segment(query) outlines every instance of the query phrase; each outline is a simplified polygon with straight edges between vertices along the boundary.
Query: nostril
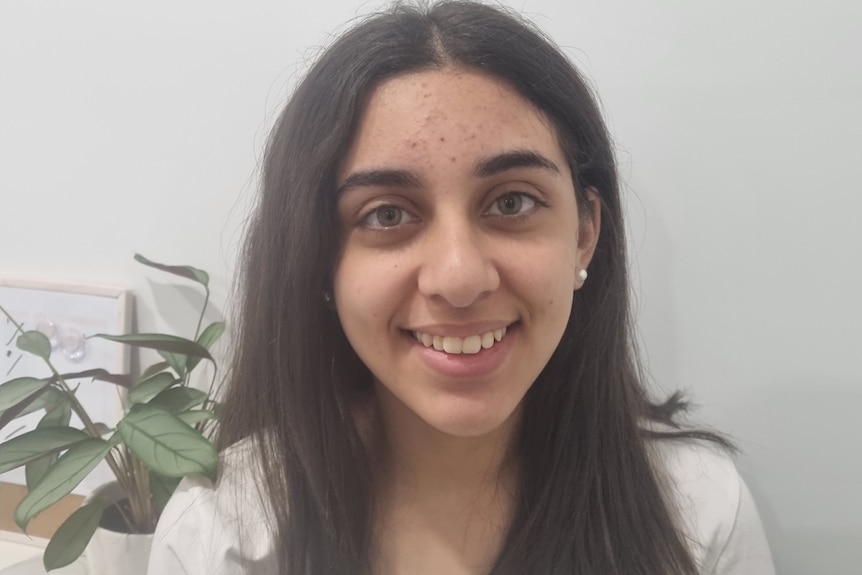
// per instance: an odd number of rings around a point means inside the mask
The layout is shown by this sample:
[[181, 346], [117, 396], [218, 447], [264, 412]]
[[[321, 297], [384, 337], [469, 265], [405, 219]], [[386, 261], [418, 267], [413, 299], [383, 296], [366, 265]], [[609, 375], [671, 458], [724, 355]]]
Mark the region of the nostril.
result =
[[499, 274], [495, 268], [486, 262], [476, 266], [466, 266], [462, 265], [437, 267], [431, 266], [424, 266], [420, 272], [418, 281], [420, 293], [430, 298], [442, 300], [454, 307], [461, 308], [468, 307], [498, 289], [500, 282]]

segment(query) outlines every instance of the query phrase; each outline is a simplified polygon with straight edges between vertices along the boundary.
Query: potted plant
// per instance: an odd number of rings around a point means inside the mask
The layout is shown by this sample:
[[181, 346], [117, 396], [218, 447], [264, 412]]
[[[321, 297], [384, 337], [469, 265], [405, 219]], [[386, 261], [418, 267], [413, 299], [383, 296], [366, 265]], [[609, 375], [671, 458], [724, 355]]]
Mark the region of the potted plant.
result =
[[[19, 377], [0, 384], [0, 429], [21, 416], [41, 410], [45, 413], [34, 430], [0, 443], [0, 473], [25, 465], [27, 494], [15, 509], [14, 520], [24, 532], [30, 519], [70, 493], [100, 462], [105, 461], [115, 477], [114, 496], [96, 492], [55, 531], [44, 551], [43, 562], [47, 571], [73, 563], [82, 553], [100, 526], [132, 534], [153, 534], [160, 512], [182, 477], [196, 473], [214, 479], [219, 456], [210, 438], [218, 412], [212, 396], [216, 366], [209, 350], [226, 329], [223, 321], [202, 326], [209, 301], [208, 273], [189, 266], [174, 266], [157, 263], [136, 254], [135, 259], [144, 265], [190, 280], [203, 287], [205, 296], [193, 339], [163, 333], [99, 334], [91, 336], [157, 352], [161, 360], [145, 368], [137, 377], [94, 369], [73, 373], [59, 373], [51, 359], [51, 343], [42, 332], [24, 329], [0, 304], [0, 312], [13, 322], [18, 333], [16, 347], [41, 358], [51, 371], [51, 377]], [[113, 428], [93, 420], [77, 398], [75, 384], [84, 385], [93, 378], [117, 384], [124, 397], [123, 416]], [[207, 392], [190, 385], [192, 373], [204, 361], [212, 362], [214, 373]], [[69, 425], [73, 412], [82, 423], [78, 427]], [[124, 572], [116, 564], [111, 572]]]

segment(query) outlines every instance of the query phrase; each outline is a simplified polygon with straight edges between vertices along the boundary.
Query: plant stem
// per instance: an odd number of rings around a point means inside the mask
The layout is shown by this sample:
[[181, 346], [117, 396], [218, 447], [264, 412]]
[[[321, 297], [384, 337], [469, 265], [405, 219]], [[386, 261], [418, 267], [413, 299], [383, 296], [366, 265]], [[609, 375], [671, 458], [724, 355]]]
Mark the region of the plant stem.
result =
[[138, 483], [140, 487], [138, 494], [140, 498], [141, 516], [145, 522], [144, 526], [147, 531], [154, 531], [157, 519], [155, 509], [151, 495], [150, 478], [149, 471], [143, 462], [132, 454], [133, 461], [137, 471]]
[[[139, 524], [143, 517], [140, 502], [140, 496], [139, 489], [135, 489], [127, 494], [130, 511], [133, 517], [137, 517], [140, 521], [134, 525], [129, 525], [131, 532], [138, 532]], [[137, 470], [134, 455], [129, 453], [125, 446], [121, 450], [122, 456], [126, 464], [131, 481], [136, 487], [140, 488], [140, 484], [137, 475]]]
[[[210, 296], [210, 291], [208, 285], [204, 285], [205, 291], [205, 299], [198, 320], [193, 341], [197, 341], [200, 334], [202, 323], [208, 307], [208, 303]], [[187, 370], [183, 379], [183, 385], [188, 387], [190, 380], [191, 370]]]
[[[218, 368], [214, 361], [212, 362], [213, 368], [213, 373], [207, 393], [207, 398], [202, 407], [204, 409], [212, 409], [215, 413], [216, 402], [210, 399], [213, 393], [213, 391], [217, 378]], [[205, 435], [205, 431], [212, 420], [204, 420], [199, 427], [196, 426], [197, 431]]]
[[[72, 403], [72, 408], [81, 420], [90, 435], [97, 437], [101, 437], [94, 423], [84, 408], [63, 378], [49, 360], [45, 358], [45, 361], [57, 379], [62, 391], [65, 393]], [[112, 454], [108, 452], [105, 459], [120, 484], [127, 493], [133, 490], [133, 486], [127, 482], [128, 478], [123, 472], [122, 468], [118, 465]]]
[[[134, 510], [130, 505], [130, 510], [132, 514], [132, 517], [129, 517], [123, 509], [121, 502], [114, 502], [114, 506], [115, 506], [125, 522], [131, 532], [136, 531], [136, 523], [132, 520], [135, 516]], [[121, 459], [125, 459], [122, 453], [120, 453]], [[129, 494], [129, 490], [123, 489], [128, 494]], [[131, 496], [129, 496], [129, 500], [131, 501]], [[134, 482], [130, 477], [130, 481]]]
[[202, 324], [206, 311], [208, 307], [208, 303], [210, 296], [210, 292], [209, 287], [205, 284], [205, 300], [199, 317], [197, 326], [195, 331], [194, 340], [197, 341], [197, 339], [200, 334]]

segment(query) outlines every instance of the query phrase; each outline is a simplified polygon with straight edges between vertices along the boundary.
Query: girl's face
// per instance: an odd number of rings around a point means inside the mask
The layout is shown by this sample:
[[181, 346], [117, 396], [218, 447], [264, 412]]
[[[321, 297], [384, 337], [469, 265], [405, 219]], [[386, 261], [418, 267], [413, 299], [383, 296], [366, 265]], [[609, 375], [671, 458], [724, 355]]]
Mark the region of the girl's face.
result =
[[458, 69], [415, 73], [388, 80], [371, 93], [355, 138], [340, 168], [338, 208], [344, 241], [333, 282], [336, 309], [349, 342], [374, 375], [378, 397], [386, 415], [397, 421], [415, 421], [454, 436], [478, 436], [494, 431], [510, 418], [559, 343], [569, 317], [574, 293], [582, 284], [577, 272], [588, 266], [598, 234], [598, 201], [591, 192], [592, 214], [579, 215], [572, 177], [550, 122], [502, 80], [476, 72]]

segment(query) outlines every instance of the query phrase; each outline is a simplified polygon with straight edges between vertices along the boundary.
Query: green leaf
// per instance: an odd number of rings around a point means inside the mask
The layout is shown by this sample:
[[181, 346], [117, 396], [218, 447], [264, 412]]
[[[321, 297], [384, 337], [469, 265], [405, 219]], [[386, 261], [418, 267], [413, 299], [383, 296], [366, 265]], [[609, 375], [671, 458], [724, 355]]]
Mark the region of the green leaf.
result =
[[60, 405], [69, 403], [69, 401], [65, 394], [52, 387], [46, 386], [37, 391], [16, 405], [4, 411], [0, 411], [0, 430], [15, 419], [43, 409], [50, 410], [55, 408]]
[[131, 375], [127, 374], [113, 374], [103, 369], [96, 368], [83, 371], [64, 374], [61, 375], [65, 381], [87, 378], [91, 378], [115, 384], [123, 387], [130, 388], [133, 382]]
[[193, 357], [198, 357], [211, 360], [212, 358], [207, 349], [196, 342], [176, 336], [156, 333], [147, 333], [143, 334], [130, 334], [120, 335], [98, 334], [92, 336], [120, 343], [134, 347], [153, 349], [162, 352], [176, 353]]
[[159, 362], [152, 365], [145, 369], [141, 375], [140, 380], [142, 381], [158, 373], [163, 371], [172, 366], [167, 362]]
[[159, 513], [162, 511], [175, 490], [180, 481], [180, 478], [166, 477], [150, 471], [149, 475], [151, 492], [153, 499]]
[[44, 409], [48, 411], [52, 410], [61, 405], [70, 404], [70, 398], [63, 392], [52, 386], [44, 389], [44, 393], [35, 399], [22, 414], [22, 415]]
[[[209, 350], [222, 335], [224, 333], [226, 325], [222, 320], [217, 322], [214, 322], [207, 326], [197, 339], [197, 342], [203, 347]], [[200, 360], [196, 358], [189, 358], [188, 365], [188, 371], [193, 370], [199, 362]]]
[[85, 432], [69, 427], [50, 427], [38, 428], [8, 440], [0, 445], [0, 474], [16, 468], [44, 455], [50, 454], [69, 447], [89, 437]]
[[49, 383], [49, 379], [41, 379], [30, 377], [21, 377], [6, 382], [0, 385], [0, 411], [4, 411], [18, 404], [43, 388]]
[[100, 422], [93, 422], [94, 431], [99, 435], [97, 436], [103, 437], [109, 433], [111, 433], [112, 429], [104, 423]]
[[136, 404], [118, 425], [118, 430], [126, 444], [137, 456], [155, 472], [168, 477], [181, 477], [193, 474], [214, 475], [218, 461], [218, 455], [214, 446], [200, 434], [174, 415], [159, 407], [148, 404]]
[[14, 517], [16, 523], [23, 532], [31, 519], [71, 492], [104, 458], [110, 449], [110, 444], [102, 439], [89, 437], [72, 445], [48, 471], [43, 480], [22, 499], [15, 510]]
[[159, 355], [167, 361], [170, 366], [177, 374], [180, 378], [184, 377], [187, 371], [188, 356], [176, 354], [168, 352], [159, 351]]
[[17, 337], [16, 346], [21, 350], [36, 355], [46, 360], [50, 359], [51, 351], [51, 343], [47, 336], [38, 331], [27, 331]]
[[139, 254], [135, 254], [134, 259], [140, 263], [156, 269], [195, 281], [207, 287], [209, 280], [209, 276], [207, 272], [190, 266], [184, 265], [180, 266], [176, 265], [168, 265], [154, 262]]
[[216, 321], [207, 326], [197, 339], [197, 342], [206, 349], [211, 349], [212, 345], [220, 338], [226, 329], [226, 325], [224, 321]]
[[122, 444], [123, 439], [119, 431], [115, 431], [108, 440], [108, 441], [112, 448], [116, 447]]
[[198, 422], [216, 419], [216, 415], [213, 411], [205, 410], [192, 410], [174, 414], [178, 417], [178, 418], [190, 426], [194, 427]]
[[181, 386], [168, 389], [160, 393], [148, 403], [151, 405], [156, 405], [172, 412], [179, 412], [188, 410], [204, 402], [207, 397], [207, 393], [194, 388]]
[[[9, 381], [0, 385], [0, 430], [15, 419], [43, 409], [49, 411], [60, 405], [69, 404], [69, 398], [56, 388], [48, 385], [57, 381], [57, 376], [51, 378], [37, 379], [27, 377]], [[93, 369], [85, 371], [66, 374], [62, 377], [69, 380], [92, 377], [126, 387], [130, 385], [132, 380], [130, 376], [113, 374], [101, 369]], [[11, 402], [12, 406], [7, 405]]]
[[128, 392], [128, 399], [130, 403], [145, 403], [178, 381], [171, 373], [161, 372], [142, 380]]
[[[25, 476], [28, 489], [35, 487], [44, 477], [48, 470], [59, 457], [58, 452], [54, 452], [40, 457], [27, 463], [25, 467]], [[70, 424], [72, 410], [70, 404], [66, 403], [52, 410], [48, 411], [42, 418], [37, 425], [37, 429], [66, 427]]]
[[41, 389], [36, 395], [33, 401], [28, 403], [23, 410], [19, 413], [18, 417], [32, 413], [41, 410], [49, 411], [63, 405], [70, 405], [70, 401], [65, 393], [52, 386]]
[[44, 477], [48, 470], [56, 461], [58, 457], [57, 453], [43, 455], [28, 462], [25, 466], [25, 484], [28, 490], [33, 489]]
[[46, 547], [43, 556], [43, 565], [47, 571], [67, 566], [79, 558], [91, 539], [101, 520], [104, 511], [110, 504], [107, 500], [100, 498], [95, 498], [71, 514], [57, 530]]
[[71, 404], [67, 403], [63, 403], [49, 410], [48, 410], [37, 425], [37, 428], [64, 427], [69, 425], [72, 413]]

